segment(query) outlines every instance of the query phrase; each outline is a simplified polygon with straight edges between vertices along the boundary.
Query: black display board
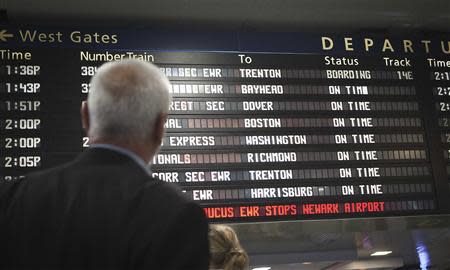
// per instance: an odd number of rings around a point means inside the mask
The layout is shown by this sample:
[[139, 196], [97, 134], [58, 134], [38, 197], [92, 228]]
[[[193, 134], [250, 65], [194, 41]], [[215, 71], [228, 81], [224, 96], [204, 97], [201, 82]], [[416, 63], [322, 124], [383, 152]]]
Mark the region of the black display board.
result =
[[370, 33], [349, 35], [290, 33], [167, 33], [138, 30], [49, 29], [44, 27], [6, 25], [0, 28], [1, 158], [1, 181], [16, 181], [27, 173], [69, 161], [90, 144], [81, 127], [78, 108], [89, 92], [89, 80], [101, 63], [124, 58], [137, 58], [156, 63], [172, 82], [173, 101], [161, 152], [153, 160], [152, 173], [164, 181], [178, 183], [189, 197], [201, 204], [211, 221], [256, 221], [363, 217], [449, 213], [450, 93], [450, 43], [448, 35], [426, 34], [393, 37]]

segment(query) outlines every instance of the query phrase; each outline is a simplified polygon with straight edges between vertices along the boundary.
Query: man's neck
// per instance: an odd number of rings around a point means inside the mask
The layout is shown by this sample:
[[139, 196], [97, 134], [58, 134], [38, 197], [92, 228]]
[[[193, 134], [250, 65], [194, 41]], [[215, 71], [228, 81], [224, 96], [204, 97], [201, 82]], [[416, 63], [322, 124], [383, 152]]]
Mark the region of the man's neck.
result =
[[109, 140], [95, 139], [90, 139], [90, 144], [107, 144], [119, 147], [130, 151], [137, 155], [140, 158], [146, 163], [150, 162], [152, 158], [152, 151], [148, 151], [148, 149], [153, 149], [148, 146], [147, 146], [140, 144], [134, 144], [116, 141]]

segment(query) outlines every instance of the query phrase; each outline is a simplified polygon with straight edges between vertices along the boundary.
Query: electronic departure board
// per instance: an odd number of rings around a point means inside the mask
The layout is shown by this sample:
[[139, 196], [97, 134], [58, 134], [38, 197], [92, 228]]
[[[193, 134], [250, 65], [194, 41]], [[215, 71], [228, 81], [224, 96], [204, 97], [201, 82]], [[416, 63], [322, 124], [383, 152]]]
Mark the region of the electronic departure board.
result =
[[340, 218], [449, 213], [450, 135], [450, 39], [448, 34], [417, 34], [413, 36], [385, 36], [381, 34], [263, 33], [173, 33], [130, 30], [54, 29], [8, 25], [0, 27], [1, 159], [1, 181], [17, 181], [27, 173], [67, 162], [89, 146], [89, 139], [83, 134], [79, 113], [81, 102], [86, 99], [90, 89], [89, 81], [99, 65], [107, 61], [134, 58], [155, 63], [170, 80], [173, 99], [161, 150], [152, 161], [151, 172], [161, 180], [178, 184], [189, 198], [200, 203], [211, 221], [230, 222]]

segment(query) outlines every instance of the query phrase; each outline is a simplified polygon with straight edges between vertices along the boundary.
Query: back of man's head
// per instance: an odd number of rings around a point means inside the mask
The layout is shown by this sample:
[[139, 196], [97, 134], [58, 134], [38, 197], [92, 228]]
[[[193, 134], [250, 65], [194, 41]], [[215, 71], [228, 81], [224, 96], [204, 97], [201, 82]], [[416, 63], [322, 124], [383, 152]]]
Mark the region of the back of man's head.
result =
[[168, 112], [170, 100], [170, 96], [169, 92], [170, 84], [168, 80], [157, 67], [150, 63], [136, 60], [124, 60], [120, 61], [107, 63], [101, 66], [91, 80], [91, 86], [88, 101], [90, 125], [89, 130], [89, 137], [108, 141], [135, 142], [138, 140], [144, 140], [153, 134], [156, 121], [160, 115]]

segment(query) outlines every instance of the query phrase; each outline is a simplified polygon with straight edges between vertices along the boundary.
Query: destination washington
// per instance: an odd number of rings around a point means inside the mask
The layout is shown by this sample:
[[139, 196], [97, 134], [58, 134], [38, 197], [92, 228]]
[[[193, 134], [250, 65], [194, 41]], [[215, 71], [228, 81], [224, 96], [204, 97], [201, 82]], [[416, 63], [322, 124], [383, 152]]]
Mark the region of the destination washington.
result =
[[306, 136], [304, 135], [262, 135], [260, 136], [245, 136], [246, 145], [294, 145], [307, 144]]

